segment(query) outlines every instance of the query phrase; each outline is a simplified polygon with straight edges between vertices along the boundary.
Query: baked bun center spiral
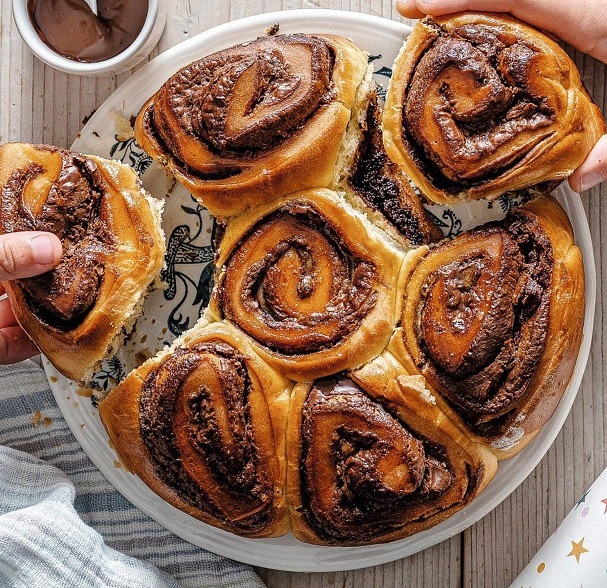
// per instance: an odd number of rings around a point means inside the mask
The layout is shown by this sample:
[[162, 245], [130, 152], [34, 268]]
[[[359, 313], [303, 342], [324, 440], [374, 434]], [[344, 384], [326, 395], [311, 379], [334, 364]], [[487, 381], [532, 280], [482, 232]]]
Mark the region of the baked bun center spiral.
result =
[[331, 75], [334, 58], [328, 45], [321, 38], [301, 35], [285, 35], [274, 38], [260, 38], [248, 44], [236, 46], [198, 61], [183, 69], [170, 79], [161, 90], [162, 98], [168, 110], [154, 109], [154, 118], [157, 128], [167, 143], [171, 144], [171, 130], [164, 124], [167, 117], [178, 120], [181, 128], [193, 136], [197, 136], [218, 152], [265, 150], [286, 137], [309, 117], [324, 101], [328, 101], [331, 89]]
[[32, 164], [27, 168], [14, 171], [2, 191], [2, 215], [5, 232], [29, 230], [54, 232], [61, 240], [64, 252], [60, 263], [52, 270], [42, 275], [18, 281], [32, 310], [40, 319], [57, 328], [65, 330], [75, 327], [96, 302], [104, 273], [105, 260], [115, 247], [115, 240], [107, 229], [102, 216], [102, 196], [107, 187], [95, 162], [85, 156], [58, 150], [61, 157], [61, 167], [56, 181], [43, 187], [37, 179], [46, 171], [38, 164]]
[[510, 240], [505, 240], [498, 234], [484, 240], [482, 250], [472, 250], [458, 259], [442, 267], [429, 278], [424, 285], [425, 299], [420, 319], [421, 335], [434, 362], [444, 371], [454, 376], [465, 376], [478, 364], [484, 364], [498, 353], [514, 323], [515, 317], [512, 302], [518, 282], [516, 278], [522, 264], [518, 251]]
[[359, 541], [386, 533], [403, 524], [402, 510], [421, 502], [436, 499], [451, 487], [453, 478], [448, 465], [428, 452], [422, 439], [418, 438], [380, 404], [372, 399], [352, 381], [346, 378], [332, 377], [315, 382], [303, 406], [301, 468], [303, 481], [304, 513], [308, 522], [324, 540]]
[[257, 341], [263, 341], [267, 347], [285, 354], [309, 353], [333, 346], [355, 330], [374, 305], [377, 297], [374, 287], [375, 268], [372, 262], [356, 258], [327, 223], [309, 204], [290, 203], [262, 220], [236, 248], [226, 266], [222, 298], [222, 307], [226, 317], [232, 320]]
[[253, 149], [270, 144], [278, 137], [285, 135], [308, 117], [316, 108], [329, 87], [331, 66], [331, 55], [327, 46], [319, 40], [307, 37], [296, 43], [281, 43], [281, 52], [275, 48], [255, 49], [253, 55], [227, 54], [224, 63], [216, 67], [214, 63], [205, 64], [210, 70], [204, 78], [210, 81], [197, 89], [202, 97], [197, 108], [193, 112], [193, 118], [201, 135], [218, 150], [231, 149]]
[[459, 409], [465, 421], [479, 433], [485, 429], [498, 431], [529, 387], [546, 342], [551, 289], [552, 249], [544, 234], [531, 224], [516, 214], [502, 225], [488, 224], [434, 249], [416, 270], [421, 288], [421, 297], [418, 302], [419, 338], [422, 354], [419, 361], [423, 363], [430, 380], [439, 382], [444, 393]]
[[251, 532], [264, 526], [271, 517], [274, 491], [255, 440], [249, 405], [249, 398], [252, 384], [243, 358], [238, 351], [226, 343], [218, 341], [198, 344], [189, 349], [179, 348], [148, 376], [143, 386], [139, 408], [141, 436], [151, 456], [158, 476], [173, 488], [183, 500], [223, 521]]
[[531, 73], [537, 69], [542, 57], [537, 50], [509, 35], [501, 34], [482, 25], [467, 25], [447, 33], [441, 30], [441, 35], [420, 60], [411, 80], [404, 110], [404, 124], [425, 156], [450, 180], [472, 182], [478, 178], [483, 178], [523, 157], [545, 137], [538, 129], [545, 128], [547, 133], [552, 132], [548, 128], [555, 118], [555, 109], [545, 90], [549, 80], [534, 77]]

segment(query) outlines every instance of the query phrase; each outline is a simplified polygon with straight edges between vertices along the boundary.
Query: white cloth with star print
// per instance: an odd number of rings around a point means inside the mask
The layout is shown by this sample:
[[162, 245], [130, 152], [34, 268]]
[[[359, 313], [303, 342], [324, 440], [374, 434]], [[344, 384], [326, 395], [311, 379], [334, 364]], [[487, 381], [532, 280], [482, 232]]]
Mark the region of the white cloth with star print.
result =
[[593, 484], [512, 584], [509, 588], [607, 588], [607, 470], [605, 470]]

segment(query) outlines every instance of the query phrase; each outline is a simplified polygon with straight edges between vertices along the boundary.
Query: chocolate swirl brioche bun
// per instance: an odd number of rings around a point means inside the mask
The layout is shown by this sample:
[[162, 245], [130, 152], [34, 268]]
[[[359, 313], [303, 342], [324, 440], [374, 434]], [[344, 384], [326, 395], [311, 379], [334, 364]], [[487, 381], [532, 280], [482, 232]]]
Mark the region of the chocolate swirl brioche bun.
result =
[[328, 35], [291, 34], [264, 37], [214, 53], [183, 68], [171, 77], [141, 109], [135, 124], [135, 135], [138, 142], [151, 156], [162, 164], [216, 216], [232, 216], [250, 207], [304, 188], [329, 186], [343, 136], [349, 120], [357, 89], [363, 80], [368, 67], [366, 54], [345, 38]]
[[488, 223], [432, 248], [422, 247], [407, 255], [400, 279], [400, 325], [388, 347], [411, 374], [424, 374], [441, 408], [478, 441], [484, 443], [502, 459], [516, 454], [537, 434], [553, 413], [572, 375], [581, 341], [585, 301], [583, 264], [580, 250], [574, 245], [571, 227], [564, 211], [553, 198], [542, 197], [517, 209], [502, 221]]
[[293, 392], [288, 428], [288, 458], [287, 491], [293, 534], [302, 541], [319, 544], [340, 545], [364, 545], [395, 540], [432, 527], [464, 507], [486, 486], [496, 472], [497, 461], [492, 453], [473, 442], [441, 412], [423, 386], [423, 378], [408, 376], [389, 353], [384, 353], [369, 364], [347, 376], [342, 374], [297, 385]]
[[578, 167], [605, 130], [605, 122], [584, 87], [575, 64], [559, 46], [540, 31], [509, 16], [501, 14], [460, 13], [450, 16], [424, 19], [417, 24], [396, 60], [387, 98], [383, 121], [385, 146], [389, 155], [413, 181], [427, 198], [437, 203], [456, 203], [466, 198], [492, 200], [504, 193], [532, 189], [552, 189]]
[[40, 276], [8, 282], [5, 286], [15, 316], [22, 327], [59, 371], [67, 377], [76, 380], [86, 380], [101, 361], [115, 352], [140, 312], [144, 297], [162, 269], [164, 256], [164, 236], [160, 225], [162, 204], [145, 193], [133, 169], [119, 163], [50, 146], [10, 143], [0, 146], [0, 231], [4, 233], [39, 230], [54, 232], [62, 240], [63, 256], [56, 268]]
[[270, 537], [285, 534], [288, 528], [284, 491], [285, 478], [284, 433], [291, 384], [258, 358], [239, 331], [219, 322], [206, 327], [203, 320], [174, 344], [135, 370], [103, 400], [99, 407], [100, 416], [115, 448], [128, 467], [134, 472], [157, 494], [175, 507], [209, 524], [245, 537]]
[[226, 320], [248, 335], [257, 353], [272, 366], [293, 380], [302, 381], [361, 365], [379, 354], [389, 341], [396, 319], [396, 287], [403, 254], [362, 216], [347, 205], [336, 193], [326, 189], [314, 189], [291, 195], [252, 210], [232, 220], [228, 225], [220, 247], [217, 264], [219, 271], [210, 307], [217, 320]]
[[381, 125], [381, 109], [375, 82], [367, 84], [361, 84], [354, 115], [350, 120], [337, 164], [334, 185], [335, 190], [342, 192], [351, 205], [365, 214], [374, 224], [382, 229], [395, 241], [407, 249], [441, 240], [443, 235], [423, 206], [420, 196], [414, 191], [405, 175], [388, 157], [383, 144]]

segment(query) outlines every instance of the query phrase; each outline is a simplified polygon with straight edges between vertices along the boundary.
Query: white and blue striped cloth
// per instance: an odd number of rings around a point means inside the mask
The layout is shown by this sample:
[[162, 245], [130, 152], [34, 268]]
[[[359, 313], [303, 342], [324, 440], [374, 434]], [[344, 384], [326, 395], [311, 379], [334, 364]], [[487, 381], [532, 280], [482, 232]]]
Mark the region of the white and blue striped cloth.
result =
[[86, 456], [70, 432], [57, 407], [42, 369], [31, 360], [16, 365], [0, 367], [0, 588], [176, 588], [180, 587], [262, 588], [264, 584], [250, 567], [210, 553], [192, 545], [170, 533], [133, 506], [114, 489]]

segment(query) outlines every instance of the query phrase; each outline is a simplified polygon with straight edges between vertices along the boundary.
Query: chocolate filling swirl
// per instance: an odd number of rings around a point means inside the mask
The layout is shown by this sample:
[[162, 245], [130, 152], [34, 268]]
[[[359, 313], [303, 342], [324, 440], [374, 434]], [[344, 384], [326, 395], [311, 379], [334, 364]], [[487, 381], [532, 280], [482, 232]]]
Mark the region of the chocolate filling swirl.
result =
[[26, 195], [33, 190], [28, 184], [46, 172], [39, 164], [32, 164], [27, 168], [14, 171], [2, 189], [1, 202], [4, 232], [25, 231], [47, 231], [55, 233], [63, 243], [63, 256], [56, 268], [40, 276], [18, 280], [33, 313], [52, 327], [66, 331], [74, 328], [80, 324], [97, 299], [104, 275], [104, 263], [108, 254], [115, 246], [115, 241], [109, 232], [103, 218], [103, 197], [107, 187], [95, 162], [85, 156], [58, 149], [63, 161], [58, 177], [52, 184], [44, 202], [40, 202], [40, 195]]
[[454, 194], [498, 176], [521, 160], [537, 145], [552, 133], [551, 126], [556, 119], [555, 101], [546, 97], [546, 89], [535, 79], [541, 54], [537, 49], [499, 28], [480, 24], [468, 24], [448, 30], [429, 20], [437, 36], [421, 55], [406, 89], [402, 132], [416, 163], [435, 186]]
[[249, 403], [252, 385], [243, 356], [231, 346], [221, 341], [196, 344], [191, 349], [179, 348], [145, 379], [140, 402], [140, 433], [150, 455], [158, 476], [186, 502], [242, 533], [252, 533], [265, 527], [274, 515], [274, 492], [267, 466], [257, 447]]
[[[187, 66], [170, 78], [159, 91], [144, 124], [147, 132], [155, 136], [189, 172], [194, 170], [203, 175], [211, 173], [213, 178], [225, 177], [238, 173], [243, 160], [274, 148], [299, 129], [318, 108], [330, 101], [334, 92], [331, 80], [334, 61], [333, 49], [319, 37], [294, 34], [260, 38], [249, 43], [229, 48], [206, 57]], [[215, 161], [213, 171], [195, 157], [195, 151], [189, 152], [186, 143], [201, 141], [213, 152], [222, 155], [221, 161]]]
[[371, 209], [380, 211], [386, 220], [397, 229], [398, 233], [407, 239], [411, 245], [421, 245], [442, 240], [442, 234], [439, 228], [432, 222], [428, 213], [423, 207], [420, 199], [410, 186], [408, 181], [388, 157], [384, 148], [380, 123], [381, 113], [377, 93], [374, 93], [368, 105], [362, 135], [347, 182], [350, 187]]
[[485, 225], [434, 249], [424, 263], [434, 264], [434, 258], [444, 260], [424, 281], [417, 311], [419, 338], [422, 354], [420, 361], [425, 372], [473, 430], [480, 435], [500, 434], [510, 423], [513, 410], [524, 400], [545, 345], [548, 327], [553, 259], [552, 249], [548, 239], [538, 227], [521, 215], [515, 214], [505, 222]]
[[303, 499], [303, 513], [308, 523], [323, 540], [329, 543], [366, 542], [397, 529], [423, 515], [416, 507], [425, 503], [437, 501], [453, 484], [453, 475], [441, 449], [428, 443], [417, 435], [349, 379], [338, 376], [315, 381], [303, 406], [302, 425], [302, 450], [300, 462], [301, 492]]
[[321, 215], [309, 204], [292, 201], [262, 220], [242, 239], [228, 260], [221, 292], [222, 313], [257, 341], [270, 349], [286, 355], [307, 354], [332, 347], [354, 332], [376, 303], [377, 295], [375, 290], [376, 268], [372, 262], [358, 258], [349, 251], [329, 221]]

